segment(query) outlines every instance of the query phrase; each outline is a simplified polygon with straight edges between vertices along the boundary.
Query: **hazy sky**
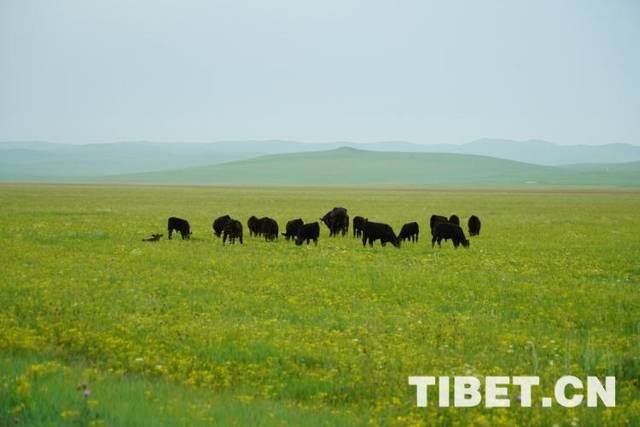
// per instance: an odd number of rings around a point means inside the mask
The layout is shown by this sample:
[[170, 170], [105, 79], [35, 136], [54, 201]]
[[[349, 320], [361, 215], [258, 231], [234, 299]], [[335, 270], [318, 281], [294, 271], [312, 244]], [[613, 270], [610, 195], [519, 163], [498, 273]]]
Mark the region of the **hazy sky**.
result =
[[420, 143], [461, 143], [482, 137], [539, 138], [566, 144], [624, 142], [640, 144], [640, 1], [362, 1], [278, 1], [0, 0], [0, 140], [42, 140], [77, 143], [125, 140], [204, 141], [275, 138], [308, 141], [354, 141], [407, 140]]

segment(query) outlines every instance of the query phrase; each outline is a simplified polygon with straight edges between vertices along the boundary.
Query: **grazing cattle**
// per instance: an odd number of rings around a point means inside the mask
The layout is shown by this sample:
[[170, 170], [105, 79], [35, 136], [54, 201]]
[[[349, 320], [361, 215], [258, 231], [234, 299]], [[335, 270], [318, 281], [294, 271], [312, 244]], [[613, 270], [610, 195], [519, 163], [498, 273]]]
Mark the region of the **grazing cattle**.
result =
[[190, 231], [190, 226], [187, 220], [175, 217], [170, 217], [168, 220], [168, 239], [171, 240], [173, 231], [178, 231], [181, 235], [182, 239], [189, 239], [192, 233]]
[[476, 236], [480, 234], [481, 224], [480, 220], [477, 216], [473, 215], [469, 218], [468, 223], [468, 227], [469, 235], [472, 236]]
[[150, 236], [142, 239], [142, 241], [149, 242], [155, 242], [160, 240], [163, 236], [163, 234], [153, 234]]
[[460, 225], [460, 220], [458, 216], [454, 214], [450, 216], [448, 220], [449, 222], [456, 225]]
[[252, 216], [248, 219], [247, 224], [250, 234], [250, 236], [259, 236], [260, 234], [260, 221], [257, 217], [253, 216]]
[[455, 248], [457, 248], [461, 243], [465, 248], [469, 247], [469, 241], [467, 240], [461, 227], [457, 225], [449, 223], [437, 223], [432, 231], [432, 247], [434, 247], [436, 241], [440, 247], [442, 240], [452, 239]]
[[272, 219], [267, 217], [259, 218], [260, 228], [260, 234], [263, 235], [266, 241], [271, 241], [278, 238], [279, 231], [277, 222]]
[[308, 245], [310, 242], [310, 240], [313, 240], [316, 246], [318, 241], [320, 231], [319, 222], [312, 222], [314, 223], [305, 224], [301, 226], [298, 230], [295, 241], [295, 245], [301, 245], [305, 240]]
[[214, 220], [213, 224], [212, 225], [213, 230], [216, 237], [220, 237], [223, 231], [225, 226], [231, 219], [229, 215], [224, 215]]
[[367, 220], [367, 219], [360, 216], [355, 216], [353, 219], [353, 237], [361, 237], [363, 232], [364, 224]]
[[286, 232], [281, 234], [286, 238], [287, 242], [288, 241], [295, 238], [298, 234], [298, 230], [304, 225], [304, 223], [302, 219], [298, 218], [287, 222], [286, 227]]
[[225, 223], [223, 231], [223, 246], [228, 239], [231, 244], [235, 244], [235, 240], [238, 239], [241, 245], [243, 242], [243, 228], [241, 222], [237, 220], [231, 219]]
[[393, 231], [393, 229], [388, 224], [366, 221], [364, 225], [362, 241], [364, 246], [366, 246], [367, 240], [371, 247], [376, 240], [380, 240], [383, 247], [389, 242], [392, 243], [396, 248], [400, 247], [400, 242]]
[[404, 224], [398, 236], [398, 238], [401, 242], [408, 239], [414, 242], [418, 242], [419, 232], [419, 226], [417, 222], [412, 222], [410, 223]]
[[447, 223], [448, 219], [444, 216], [436, 215], [432, 215], [430, 219], [430, 228], [433, 234], [434, 227], [439, 223]]
[[327, 212], [320, 220], [329, 228], [330, 232], [330, 236], [334, 236], [341, 232], [343, 236], [348, 232], [349, 222], [349, 218], [347, 213], [347, 209], [340, 207], [334, 207], [331, 211]]

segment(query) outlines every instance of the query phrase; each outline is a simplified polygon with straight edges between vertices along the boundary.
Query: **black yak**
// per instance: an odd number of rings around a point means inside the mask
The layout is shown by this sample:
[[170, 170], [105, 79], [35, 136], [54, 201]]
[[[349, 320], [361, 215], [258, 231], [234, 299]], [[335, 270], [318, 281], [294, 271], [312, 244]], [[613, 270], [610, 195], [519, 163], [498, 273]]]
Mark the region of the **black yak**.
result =
[[364, 224], [367, 220], [366, 218], [359, 216], [355, 216], [353, 219], [353, 237], [361, 237], [363, 232]]
[[281, 234], [286, 238], [287, 241], [296, 237], [298, 233], [298, 231], [304, 224], [303, 220], [299, 218], [297, 219], [291, 220], [287, 222], [286, 227], [286, 232]]
[[444, 240], [452, 239], [454, 247], [457, 248], [461, 243], [465, 248], [469, 247], [469, 241], [467, 240], [461, 227], [457, 225], [450, 223], [437, 223], [432, 231], [432, 246], [433, 248], [436, 242], [441, 246], [441, 242], [444, 238]]
[[439, 215], [432, 215], [430, 218], [430, 228], [433, 233], [433, 231], [434, 227], [439, 223], [447, 223], [448, 221], [447, 217]]
[[295, 245], [301, 245], [305, 240], [308, 245], [311, 239], [317, 245], [320, 231], [319, 222], [304, 224], [298, 229], [295, 241]]
[[243, 243], [243, 228], [241, 222], [233, 219], [229, 219], [224, 225], [223, 234], [223, 239], [222, 244], [223, 242], [223, 246], [228, 239], [231, 244], [234, 244], [237, 238], [242, 245]]
[[349, 217], [347, 213], [347, 209], [340, 207], [334, 207], [331, 211], [327, 212], [320, 220], [327, 226], [330, 231], [330, 237], [339, 234], [337, 233], [342, 233], [343, 237], [348, 232], [349, 224]]
[[480, 234], [481, 225], [481, 221], [480, 220], [477, 216], [473, 215], [469, 218], [468, 223], [468, 227], [469, 235], [472, 236], [476, 236]]
[[362, 238], [363, 246], [366, 246], [367, 241], [371, 247], [376, 240], [380, 240], [383, 247], [390, 242], [396, 247], [400, 247], [400, 242], [393, 230], [388, 224], [366, 221], [364, 224], [363, 236]]
[[226, 224], [232, 219], [229, 215], [224, 215], [214, 220], [212, 226], [214, 234], [216, 237], [220, 237]]
[[417, 222], [413, 222], [404, 224], [398, 236], [399, 241], [410, 240], [413, 242], [418, 242], [419, 232], [419, 226]]
[[181, 235], [182, 239], [189, 239], [191, 235], [190, 226], [187, 220], [175, 217], [170, 217], [168, 220], [168, 239], [171, 240], [173, 231], [178, 231]]
[[260, 234], [263, 235], [266, 241], [271, 241], [278, 238], [279, 230], [277, 222], [273, 219], [267, 217], [259, 218], [260, 230]]
[[247, 224], [250, 234], [250, 236], [259, 236], [260, 234], [260, 221], [256, 216], [252, 216], [248, 219]]

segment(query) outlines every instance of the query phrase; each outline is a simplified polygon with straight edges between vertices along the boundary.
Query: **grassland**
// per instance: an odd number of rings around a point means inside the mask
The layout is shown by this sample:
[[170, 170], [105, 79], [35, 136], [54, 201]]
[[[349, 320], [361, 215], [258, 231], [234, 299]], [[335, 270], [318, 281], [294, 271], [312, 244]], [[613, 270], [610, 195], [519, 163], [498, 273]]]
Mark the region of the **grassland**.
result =
[[[636, 191], [558, 191], [248, 188], [1, 185], [0, 190], [0, 266], [0, 425], [205, 425], [209, 424], [296, 425], [554, 425], [640, 425], [640, 288], [640, 193]], [[617, 375], [617, 408], [520, 408], [498, 409], [416, 409], [414, 389], [406, 384], [408, 375], [466, 375], [539, 375], [543, 383], [533, 402], [550, 393], [554, 380], [563, 375]], [[251, 214], [273, 216], [280, 224], [297, 216], [309, 222], [336, 205], [398, 227], [405, 222], [418, 219], [423, 232], [421, 243], [402, 246], [365, 248], [354, 238], [328, 238], [324, 228], [319, 245], [299, 247], [283, 241], [271, 243], [247, 237], [244, 246], [225, 247], [211, 236], [210, 225], [214, 216], [228, 213], [244, 221]], [[470, 250], [432, 249], [427, 242], [426, 223], [431, 213], [478, 215], [483, 219], [482, 236], [472, 239]], [[190, 219], [194, 239], [142, 243], [141, 237], [163, 230], [169, 215]], [[92, 394], [85, 399], [75, 385], [87, 382]]]

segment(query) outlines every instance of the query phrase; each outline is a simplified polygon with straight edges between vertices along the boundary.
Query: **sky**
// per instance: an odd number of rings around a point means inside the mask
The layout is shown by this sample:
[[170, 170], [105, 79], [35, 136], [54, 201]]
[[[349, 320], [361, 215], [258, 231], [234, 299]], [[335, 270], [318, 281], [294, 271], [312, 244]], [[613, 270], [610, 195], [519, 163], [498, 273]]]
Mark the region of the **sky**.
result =
[[0, 141], [38, 140], [71, 143], [87, 143], [137, 140], [207, 142], [225, 140], [281, 139], [313, 142], [336, 141], [366, 142], [402, 140], [420, 143], [464, 143], [478, 138], [543, 139], [562, 144], [640, 143], [640, 0], [596, 1], [379, 1], [325, 0], [317, 3], [294, 0], [181, 0], [0, 0]]

